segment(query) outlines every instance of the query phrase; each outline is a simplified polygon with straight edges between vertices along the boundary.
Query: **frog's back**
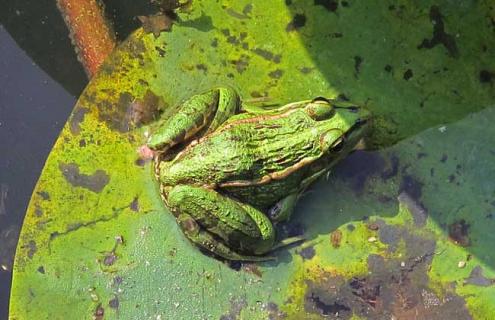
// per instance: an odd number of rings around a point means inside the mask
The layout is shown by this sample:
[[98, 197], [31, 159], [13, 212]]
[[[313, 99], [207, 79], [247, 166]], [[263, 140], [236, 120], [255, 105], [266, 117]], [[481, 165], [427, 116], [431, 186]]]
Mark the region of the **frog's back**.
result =
[[[171, 162], [166, 165], [166, 170], [162, 171], [162, 181], [171, 185], [185, 183], [200, 185], [217, 185], [228, 184], [231, 191], [236, 189], [235, 182], [243, 182], [238, 184], [238, 188], [251, 183], [248, 189], [252, 190], [254, 185], [268, 176], [281, 172], [300, 163], [306, 159], [320, 156], [320, 149], [318, 132], [315, 128], [315, 122], [303, 112], [294, 111], [290, 116], [273, 115], [269, 116], [260, 116], [254, 115], [250, 117], [243, 115], [238, 120], [234, 118], [215, 132], [201, 139], [198, 144], [188, 147], [184, 152]], [[290, 184], [298, 185], [300, 179], [287, 179], [283, 185]], [[271, 187], [265, 183], [265, 187], [259, 190]]]

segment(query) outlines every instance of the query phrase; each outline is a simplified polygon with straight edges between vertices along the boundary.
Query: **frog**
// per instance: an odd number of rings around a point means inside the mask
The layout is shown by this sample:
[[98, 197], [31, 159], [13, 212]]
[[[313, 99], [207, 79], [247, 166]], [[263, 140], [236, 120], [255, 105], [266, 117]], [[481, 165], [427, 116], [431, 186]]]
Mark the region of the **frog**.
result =
[[164, 204], [174, 216], [185, 237], [203, 251], [219, 258], [231, 261], [263, 261], [273, 259], [270, 253], [278, 247], [300, 239], [289, 238], [277, 240], [276, 225], [289, 219], [299, 198], [312, 183], [329, 173], [336, 163], [350, 153], [367, 133], [372, 114], [366, 108], [347, 102], [320, 97], [294, 102], [273, 108], [257, 107], [242, 101], [238, 91], [229, 87], [217, 87], [190, 97], [168, 112], [162, 114], [153, 128], [146, 144], [154, 153], [154, 172]]

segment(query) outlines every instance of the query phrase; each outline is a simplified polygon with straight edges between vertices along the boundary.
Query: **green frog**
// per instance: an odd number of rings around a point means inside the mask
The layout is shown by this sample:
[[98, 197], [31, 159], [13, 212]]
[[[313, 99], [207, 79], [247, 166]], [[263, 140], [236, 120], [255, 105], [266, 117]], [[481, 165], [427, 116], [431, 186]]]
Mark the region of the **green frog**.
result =
[[299, 197], [310, 184], [326, 173], [341, 159], [353, 149], [367, 131], [370, 115], [365, 108], [320, 97], [309, 100], [295, 102], [273, 109], [254, 108], [242, 103], [239, 94], [231, 88], [221, 87], [193, 96], [179, 105], [173, 112], [162, 115], [147, 142], [148, 147], [155, 151], [154, 166], [162, 197], [166, 205], [174, 215], [185, 236], [194, 244], [210, 253], [228, 260], [260, 261], [270, 259], [267, 255], [277, 244], [274, 224], [289, 218]]

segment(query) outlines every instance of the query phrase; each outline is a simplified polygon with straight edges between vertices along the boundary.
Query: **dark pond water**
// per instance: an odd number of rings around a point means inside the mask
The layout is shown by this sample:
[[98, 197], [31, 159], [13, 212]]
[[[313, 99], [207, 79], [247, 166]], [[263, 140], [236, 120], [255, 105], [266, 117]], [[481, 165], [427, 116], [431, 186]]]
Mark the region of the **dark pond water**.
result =
[[35, 64], [17, 44], [7, 32], [4, 26], [0, 25], [0, 170], [0, 319], [7, 318], [11, 276], [12, 261], [19, 232], [32, 191], [51, 148], [66, 120], [75, 102], [75, 97], [68, 92]]
[[[7, 318], [12, 273], [11, 268], [20, 229], [31, 194], [46, 159], [77, 98], [87, 82], [87, 78], [76, 57], [68, 35], [68, 31], [56, 6], [56, 1], [5, 0], [0, 11], [0, 214], [0, 320]], [[122, 39], [140, 23], [134, 18], [136, 14], [148, 14], [152, 9], [147, 2], [119, 1], [110, 0], [105, 2], [106, 14], [113, 22], [118, 39]]]

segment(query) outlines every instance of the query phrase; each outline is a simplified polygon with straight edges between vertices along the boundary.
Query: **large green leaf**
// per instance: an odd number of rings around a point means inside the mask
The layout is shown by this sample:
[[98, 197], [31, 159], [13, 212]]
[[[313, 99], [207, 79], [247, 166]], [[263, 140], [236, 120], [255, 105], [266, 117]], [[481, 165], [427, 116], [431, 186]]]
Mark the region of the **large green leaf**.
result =
[[[430, 2], [397, 4], [320, 1], [196, 1], [189, 13], [179, 15], [180, 19], [171, 32], [156, 37], [138, 30], [110, 58], [83, 93], [46, 164], [29, 205], [16, 256], [11, 304], [11, 319], [71, 319], [75, 318], [170, 319], [360, 318], [381, 319], [385, 317], [436, 319], [488, 319], [495, 311], [495, 253], [489, 248], [495, 242], [493, 213], [495, 168], [493, 154], [495, 109], [488, 108], [472, 116], [468, 113], [486, 108], [493, 100], [493, 61], [487, 60], [495, 42], [484, 38], [490, 27], [488, 5], [476, 1], [468, 9], [448, 2], [430, 8]], [[275, 104], [323, 95], [332, 97], [342, 94], [367, 106], [375, 113], [375, 127], [370, 142], [381, 147], [403, 138], [410, 137], [388, 149], [372, 152], [357, 152], [345, 159], [328, 179], [320, 182], [303, 198], [291, 222], [279, 228], [281, 234], [303, 233], [308, 240], [300, 246], [278, 250], [276, 262], [231, 266], [202, 254], [188, 243], [160, 200], [150, 164], [139, 151], [149, 130], [146, 123], [156, 114], [153, 110], [169, 108], [188, 96], [220, 84], [236, 87], [245, 99], [267, 96]], [[456, 46], [439, 44], [430, 49], [419, 48], [424, 38], [439, 37], [438, 24]], [[466, 117], [457, 123], [421, 130]], [[439, 22], [436, 10], [447, 16]]]

